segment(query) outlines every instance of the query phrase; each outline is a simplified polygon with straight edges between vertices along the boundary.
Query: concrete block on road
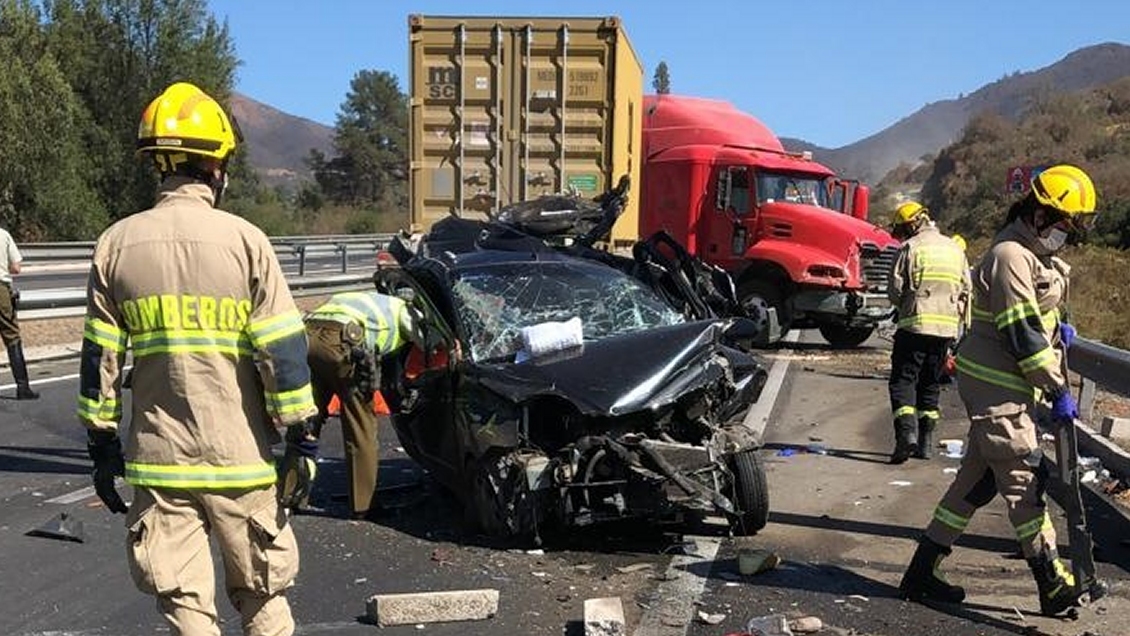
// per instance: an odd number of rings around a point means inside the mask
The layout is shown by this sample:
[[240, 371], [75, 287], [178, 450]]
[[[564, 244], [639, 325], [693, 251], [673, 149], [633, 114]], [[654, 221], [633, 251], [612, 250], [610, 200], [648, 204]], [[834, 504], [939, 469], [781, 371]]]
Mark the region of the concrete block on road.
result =
[[367, 600], [367, 616], [381, 627], [393, 625], [482, 620], [494, 617], [498, 611], [499, 591], [494, 589], [467, 590], [374, 595]]
[[585, 636], [626, 636], [626, 629], [622, 603], [620, 597], [607, 597], [605, 598], [593, 598], [584, 600], [584, 616]]
[[1103, 437], [1114, 440], [1123, 440], [1130, 441], [1130, 418], [1121, 418], [1108, 416], [1103, 418], [1100, 431]]

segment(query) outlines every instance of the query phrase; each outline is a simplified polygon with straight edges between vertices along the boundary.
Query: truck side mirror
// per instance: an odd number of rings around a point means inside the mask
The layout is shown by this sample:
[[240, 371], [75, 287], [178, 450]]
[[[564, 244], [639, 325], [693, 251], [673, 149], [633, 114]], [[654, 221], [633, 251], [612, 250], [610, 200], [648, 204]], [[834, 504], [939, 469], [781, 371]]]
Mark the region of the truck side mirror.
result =
[[724, 169], [719, 172], [717, 183], [716, 196], [716, 210], [726, 211], [731, 207], [732, 185], [732, 175], [729, 169]]
[[869, 205], [869, 187], [861, 183], [857, 183], [852, 194], [852, 214], [854, 217], [864, 221], [868, 221]]

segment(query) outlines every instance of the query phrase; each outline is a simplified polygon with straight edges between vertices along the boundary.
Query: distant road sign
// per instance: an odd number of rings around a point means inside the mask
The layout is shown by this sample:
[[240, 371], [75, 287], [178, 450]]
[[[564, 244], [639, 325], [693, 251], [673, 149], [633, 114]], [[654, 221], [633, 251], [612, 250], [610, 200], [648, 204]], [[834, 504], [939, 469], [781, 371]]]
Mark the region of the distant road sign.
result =
[[1026, 166], [1015, 166], [1008, 168], [1007, 174], [1006, 187], [1005, 192], [1011, 194], [1022, 194], [1026, 192], [1030, 184], [1030, 168]]
[[1031, 181], [1048, 166], [1038, 165], [1040, 166], [1012, 166], [1007, 169], [1005, 192], [1009, 194], [1026, 194], [1030, 187]]

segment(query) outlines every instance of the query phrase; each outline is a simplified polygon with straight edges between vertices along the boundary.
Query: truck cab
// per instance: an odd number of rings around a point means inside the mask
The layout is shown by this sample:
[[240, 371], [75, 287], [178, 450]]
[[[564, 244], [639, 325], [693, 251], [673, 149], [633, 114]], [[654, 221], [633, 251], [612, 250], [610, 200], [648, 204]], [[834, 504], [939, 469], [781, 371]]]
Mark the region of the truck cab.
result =
[[860, 345], [892, 310], [886, 296], [887, 275], [899, 243], [882, 229], [867, 222], [868, 188], [855, 181], [843, 179], [805, 153], [788, 153], [774, 134], [756, 119], [721, 101], [665, 95], [645, 97], [643, 144], [645, 155], [640, 206], [640, 235], [666, 229], [693, 254], [732, 273], [743, 305], [767, 317], [766, 334], [775, 333], [770, 323], [775, 318], [781, 335], [791, 328], [816, 327], [833, 346], [848, 347]]

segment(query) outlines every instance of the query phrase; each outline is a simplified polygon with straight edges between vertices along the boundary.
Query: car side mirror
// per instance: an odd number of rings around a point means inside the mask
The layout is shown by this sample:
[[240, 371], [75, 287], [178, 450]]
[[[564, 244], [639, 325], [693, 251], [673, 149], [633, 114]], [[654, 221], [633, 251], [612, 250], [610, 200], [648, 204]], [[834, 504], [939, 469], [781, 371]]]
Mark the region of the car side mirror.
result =
[[731, 341], [750, 341], [758, 337], [761, 332], [761, 328], [758, 323], [751, 319], [743, 317], [737, 317], [731, 319], [724, 331], [725, 338]]

